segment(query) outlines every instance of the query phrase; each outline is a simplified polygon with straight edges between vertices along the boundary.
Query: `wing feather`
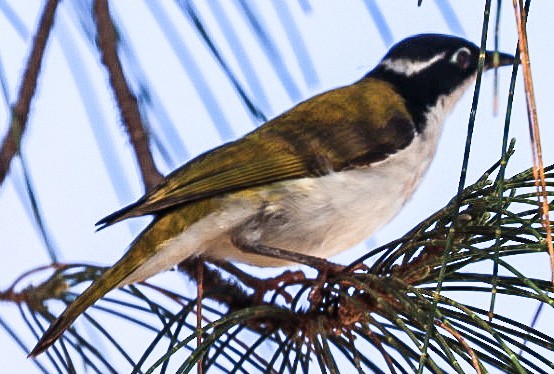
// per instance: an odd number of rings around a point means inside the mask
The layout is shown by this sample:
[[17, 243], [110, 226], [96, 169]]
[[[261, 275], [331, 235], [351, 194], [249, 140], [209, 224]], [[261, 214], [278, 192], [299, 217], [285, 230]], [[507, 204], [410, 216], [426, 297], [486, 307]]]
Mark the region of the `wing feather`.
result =
[[[379, 81], [365, 78], [355, 84], [329, 91], [314, 97], [300, 104], [238, 140], [223, 145], [197, 157], [170, 174], [159, 186], [136, 202], [106, 217], [97, 223], [101, 229], [114, 223], [130, 217], [161, 213], [175, 206], [231, 192], [295, 178], [314, 177], [348, 168], [369, 166], [374, 162], [380, 161], [408, 145], [415, 135], [415, 128], [402, 99], [393, 89]], [[371, 90], [379, 90], [379, 95], [371, 95]]]

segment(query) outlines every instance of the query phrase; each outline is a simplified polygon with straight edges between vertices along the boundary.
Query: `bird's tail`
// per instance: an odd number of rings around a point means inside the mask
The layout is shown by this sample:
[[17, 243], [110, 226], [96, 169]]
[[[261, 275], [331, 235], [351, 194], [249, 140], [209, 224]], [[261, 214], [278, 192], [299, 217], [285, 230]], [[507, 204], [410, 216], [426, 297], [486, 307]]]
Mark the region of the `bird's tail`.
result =
[[[185, 231], [190, 222], [194, 222], [203, 217], [203, 213], [206, 209], [187, 209], [178, 214], [168, 215], [155, 219], [134, 241], [125, 255], [112, 267], [107, 270], [94, 282], [72, 303], [66, 309], [51, 325], [30, 353], [28, 357], [35, 357], [50, 347], [77, 318], [80, 314], [114, 288], [146, 279], [155, 274], [168, 268], [181, 260], [177, 259], [172, 264], [169, 260], [153, 262], [149, 260], [159, 252], [160, 247], [170, 238], [176, 237], [181, 233]], [[179, 259], [188, 257], [180, 250]], [[191, 253], [196, 247], [190, 247]]]
[[115, 265], [107, 270], [94, 282], [73, 302], [64, 311], [50, 326], [27, 357], [35, 357], [47, 350], [84, 311], [107, 293], [118, 286], [132, 273], [142, 264], [141, 259], [136, 257], [136, 252], [131, 249], [127, 254], [120, 259]]

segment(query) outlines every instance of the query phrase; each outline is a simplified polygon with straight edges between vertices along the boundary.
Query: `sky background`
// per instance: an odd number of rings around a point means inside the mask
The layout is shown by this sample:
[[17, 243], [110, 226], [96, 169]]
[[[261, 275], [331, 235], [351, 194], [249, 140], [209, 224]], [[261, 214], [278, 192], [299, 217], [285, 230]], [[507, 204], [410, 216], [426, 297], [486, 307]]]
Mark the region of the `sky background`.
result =
[[[93, 224], [106, 215], [139, 198], [143, 191], [127, 138], [117, 113], [104, 70], [90, 43], [92, 25], [76, 23], [79, 8], [67, 1], [60, 3], [22, 146], [22, 150], [48, 231], [61, 261], [109, 265], [117, 261], [148, 219], [136, 219], [96, 233]], [[280, 56], [268, 57], [237, 5], [220, 0], [212, 2], [192, 2], [224, 59], [265, 117], [271, 118], [319, 92], [353, 82], [371, 70], [392, 44], [412, 34], [431, 32], [459, 35], [480, 44], [483, 2], [425, 0], [419, 9], [414, 1], [306, 1], [257, 4], [257, 17]], [[121, 53], [123, 61], [133, 54], [138, 64], [128, 64], [125, 71], [150, 83], [152, 106], [145, 109], [151, 127], [171, 123], [159, 136], [168, 149], [168, 159], [155, 150], [156, 161], [164, 174], [202, 152], [254, 129], [261, 121], [248, 113], [220, 66], [175, 1], [149, 2], [111, 1], [112, 14], [130, 47]], [[372, 247], [395, 239], [448, 202], [457, 189], [472, 97], [470, 88], [447, 121], [437, 155], [423, 183], [402, 212], [367, 242], [335, 259], [346, 264]], [[0, 289], [6, 289], [22, 272], [51, 262], [28, 208], [20, 160], [13, 160], [10, 174], [0, 188]], [[0, 60], [8, 100], [0, 102], [0, 134], [4, 135], [9, 124], [9, 105], [15, 100], [42, 2], [0, 0]], [[554, 43], [548, 32], [554, 10], [554, 1], [535, 1], [531, 8], [528, 28], [530, 51], [543, 143], [545, 165], [554, 163], [554, 152], [549, 145], [554, 133], [550, 119], [554, 117], [551, 92], [554, 80], [551, 73]], [[484, 75], [467, 181], [471, 183], [499, 158], [510, 68], [499, 70], [499, 116], [492, 116], [493, 74]], [[532, 165], [522, 80], [519, 76], [514, 101], [511, 136], [517, 138], [516, 153], [508, 167], [509, 176]], [[37, 368], [0, 328], [0, 359], [6, 372], [37, 372]], [[511, 1], [505, 1], [501, 12], [500, 51], [514, 53], [518, 38]], [[0, 304], [0, 316], [17, 331], [26, 331], [15, 305]], [[500, 298], [497, 308], [531, 321], [535, 305], [512, 305]], [[550, 279], [546, 255], [523, 267], [524, 274]], [[182, 277], [170, 272], [157, 277], [160, 285]], [[489, 48], [493, 48], [494, 11], [489, 34]], [[24, 340], [29, 349], [36, 341], [29, 333]], [[547, 330], [546, 315], [539, 323], [539, 329]], [[283, 82], [275, 71], [276, 66], [288, 79]], [[140, 81], [130, 79], [136, 90]]]

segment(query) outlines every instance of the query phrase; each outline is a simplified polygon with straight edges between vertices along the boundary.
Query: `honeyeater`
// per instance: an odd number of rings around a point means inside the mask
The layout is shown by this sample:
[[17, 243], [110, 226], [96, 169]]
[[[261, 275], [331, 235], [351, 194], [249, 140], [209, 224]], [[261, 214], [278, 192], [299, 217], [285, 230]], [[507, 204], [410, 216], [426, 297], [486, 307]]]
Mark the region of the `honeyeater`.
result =
[[[347, 249], [371, 235], [395, 216], [413, 193], [434, 156], [444, 120], [465, 91], [474, 81], [478, 72], [479, 47], [460, 37], [435, 34], [425, 34], [407, 38], [394, 45], [375, 68], [354, 83], [319, 94], [301, 103], [240, 138], [211, 150], [195, 158], [168, 175], [163, 182], [136, 202], [102, 219], [98, 225], [104, 227], [131, 217], [153, 215], [153, 220], [132, 243], [125, 255], [94, 282], [52, 323], [30, 354], [36, 356], [48, 348], [86, 309], [112, 289], [144, 280], [193, 256], [220, 261], [237, 261], [263, 267], [285, 266], [295, 262], [317, 265], [321, 260]], [[513, 64], [514, 56], [487, 51], [484, 57], [484, 69]]]

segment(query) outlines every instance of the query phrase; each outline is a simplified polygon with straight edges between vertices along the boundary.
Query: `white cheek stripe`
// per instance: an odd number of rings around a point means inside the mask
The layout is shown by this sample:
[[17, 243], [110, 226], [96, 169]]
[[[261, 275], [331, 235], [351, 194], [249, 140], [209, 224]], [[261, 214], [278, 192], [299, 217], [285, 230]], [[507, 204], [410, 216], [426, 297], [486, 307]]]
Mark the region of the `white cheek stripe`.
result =
[[432, 65], [438, 61], [444, 58], [446, 53], [444, 52], [426, 61], [416, 61], [409, 59], [405, 58], [401, 58], [393, 59], [388, 58], [381, 61], [380, 66], [382, 66], [386, 69], [392, 71], [396, 73], [403, 74], [408, 77], [418, 73]]

